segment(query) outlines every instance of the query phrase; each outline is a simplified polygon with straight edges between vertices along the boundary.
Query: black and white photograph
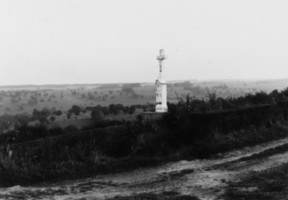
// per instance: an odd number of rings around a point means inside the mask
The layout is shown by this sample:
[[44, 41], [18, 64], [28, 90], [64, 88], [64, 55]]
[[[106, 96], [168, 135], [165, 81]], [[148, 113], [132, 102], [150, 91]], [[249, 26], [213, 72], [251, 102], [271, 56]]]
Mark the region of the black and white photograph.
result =
[[288, 1], [282, 0], [80, 0], [0, 0], [0, 200], [288, 200]]

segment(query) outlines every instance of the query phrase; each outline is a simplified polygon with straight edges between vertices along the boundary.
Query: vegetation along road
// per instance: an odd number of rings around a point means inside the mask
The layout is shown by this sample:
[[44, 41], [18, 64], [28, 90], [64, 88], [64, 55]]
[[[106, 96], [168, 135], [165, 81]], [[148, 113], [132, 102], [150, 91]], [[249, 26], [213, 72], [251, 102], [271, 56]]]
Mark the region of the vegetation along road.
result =
[[[274, 141], [255, 146], [233, 151], [219, 155], [212, 159], [201, 159], [189, 161], [184, 161], [173, 162], [155, 167], [145, 168], [124, 172], [114, 174], [100, 175], [90, 178], [74, 181], [59, 182], [52, 184], [47, 184], [35, 187], [29, 187], [15, 186], [8, 188], [1, 188], [0, 193], [0, 199], [56, 199], [116, 199], [171, 199], [175, 198], [180, 199], [237, 199], [238, 192], [247, 194], [252, 193], [258, 190], [257, 186], [245, 187], [245, 185], [239, 186], [234, 186], [240, 181], [257, 173], [269, 170], [283, 165], [288, 162], [288, 138]], [[232, 194], [236, 198], [230, 198]]]

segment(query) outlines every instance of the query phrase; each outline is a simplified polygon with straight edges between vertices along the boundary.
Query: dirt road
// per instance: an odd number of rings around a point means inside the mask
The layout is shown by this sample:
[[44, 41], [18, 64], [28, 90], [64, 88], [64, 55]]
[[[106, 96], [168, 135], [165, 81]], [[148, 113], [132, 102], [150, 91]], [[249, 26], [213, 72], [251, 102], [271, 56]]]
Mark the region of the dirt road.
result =
[[239, 150], [234, 151], [221, 155], [214, 159], [183, 161], [176, 162], [154, 167], [107, 175], [101, 175], [91, 178], [81, 180], [56, 183], [52, 185], [46, 185], [39, 187], [27, 187], [15, 186], [7, 189], [0, 189], [0, 199], [100, 199], [111, 198], [117, 196], [129, 196], [144, 193], [150, 193], [159, 194], [165, 192], [173, 192], [185, 195], [197, 196], [199, 199], [208, 200], [216, 199], [224, 192], [228, 181], [238, 181], [242, 177], [254, 172], [272, 168], [288, 162], [288, 152], [284, 151], [280, 153], [270, 153], [268, 156], [254, 159], [255, 155], [261, 155], [268, 151], [288, 144], [288, 138], [283, 139]]

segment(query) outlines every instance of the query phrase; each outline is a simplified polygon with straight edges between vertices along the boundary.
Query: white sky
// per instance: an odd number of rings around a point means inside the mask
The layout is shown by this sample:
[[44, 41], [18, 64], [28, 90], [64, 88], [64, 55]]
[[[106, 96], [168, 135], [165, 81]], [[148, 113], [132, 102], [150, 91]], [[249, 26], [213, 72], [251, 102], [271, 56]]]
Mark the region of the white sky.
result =
[[24, 84], [90, 83], [113, 82], [154, 82], [158, 72], [158, 65], [156, 58], [160, 48], [164, 49], [168, 57], [165, 66], [167, 80], [194, 79], [215, 79], [288, 78], [288, 1], [253, 0], [88, 0], [0, 0], [0, 85]]

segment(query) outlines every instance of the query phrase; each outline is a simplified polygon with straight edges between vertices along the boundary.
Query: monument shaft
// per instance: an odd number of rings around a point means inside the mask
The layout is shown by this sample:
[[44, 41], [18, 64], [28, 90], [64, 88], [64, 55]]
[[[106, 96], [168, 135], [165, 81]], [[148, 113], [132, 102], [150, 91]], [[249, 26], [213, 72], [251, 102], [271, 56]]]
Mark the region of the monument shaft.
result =
[[160, 51], [159, 57], [158, 55], [157, 59], [159, 62], [159, 73], [158, 77], [156, 81], [156, 104], [155, 111], [160, 113], [161, 112], [167, 112], [168, 108], [167, 107], [167, 83], [164, 76], [163, 67], [163, 62], [166, 58], [165, 54], [164, 56], [164, 51], [162, 48]]

